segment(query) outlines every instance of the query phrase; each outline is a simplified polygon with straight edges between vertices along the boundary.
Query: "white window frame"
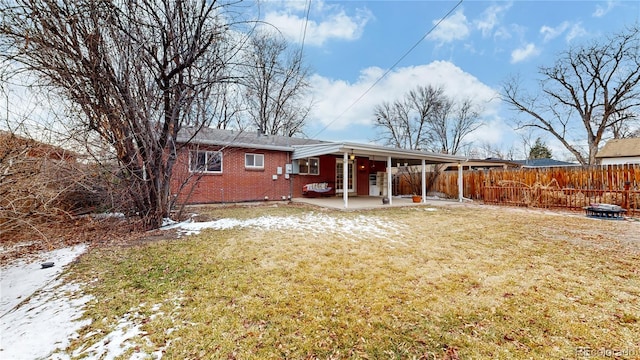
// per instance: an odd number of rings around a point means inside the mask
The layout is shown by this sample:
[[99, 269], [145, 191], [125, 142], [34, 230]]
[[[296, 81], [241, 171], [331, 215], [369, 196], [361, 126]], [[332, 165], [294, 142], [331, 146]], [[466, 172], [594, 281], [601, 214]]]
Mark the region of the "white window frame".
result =
[[[264, 154], [252, 153], [245, 153], [245, 168], [248, 169], [264, 169]], [[253, 158], [253, 163], [254, 165], [249, 165], [247, 161], [248, 157], [249, 157], [252, 156]], [[256, 158], [261, 158], [261, 165], [255, 165], [256, 162]]]
[[[304, 172], [300, 171], [299, 174], [304, 175], [320, 175], [320, 158], [318, 157], [310, 157], [308, 158], [304, 158], [299, 160], [299, 168], [301, 168], [302, 167], [301, 162], [306, 162], [306, 164], [307, 172]], [[312, 160], [316, 160], [317, 162], [317, 172], [315, 173], [310, 172], [311, 166], [310, 168], [310, 164]]]
[[[356, 191], [357, 177], [356, 166], [355, 161], [351, 160], [347, 160], [348, 172], [351, 176], [351, 181], [348, 181], [349, 187], [346, 191], [351, 193]], [[344, 189], [341, 188], [343, 184], [341, 178], [343, 175], [343, 170], [338, 170], [339, 165], [344, 165], [344, 161], [341, 159], [336, 159], [336, 176], [335, 183], [336, 193], [344, 193]]]
[[[189, 154], [189, 168], [190, 172], [206, 173], [215, 174], [219, 174], [223, 172], [223, 153], [220, 151], [212, 151], [196, 150], [192, 150]], [[209, 156], [219, 156], [220, 160], [220, 170], [194, 169], [193, 166], [194, 162], [193, 160], [193, 156], [197, 156], [202, 153], [206, 154], [205, 155], [205, 164], [209, 163]]]

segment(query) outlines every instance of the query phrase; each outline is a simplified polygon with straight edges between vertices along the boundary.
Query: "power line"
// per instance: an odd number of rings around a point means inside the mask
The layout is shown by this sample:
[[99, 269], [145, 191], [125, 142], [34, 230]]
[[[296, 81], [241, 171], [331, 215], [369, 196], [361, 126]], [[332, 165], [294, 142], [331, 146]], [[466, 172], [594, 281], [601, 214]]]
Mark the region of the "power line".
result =
[[303, 31], [301, 39], [300, 54], [301, 58], [302, 54], [304, 47], [309, 19], [310, 10], [311, 4], [311, 0], [307, 0], [307, 6]]
[[463, 0], [459, 0], [457, 4], [453, 7], [436, 23], [412, 46], [389, 68], [382, 75], [378, 77], [374, 83], [370, 86], [355, 100], [342, 112], [333, 120], [326, 125], [315, 134], [312, 138], [316, 138], [318, 135], [324, 131], [331, 125], [342, 117], [367, 95], [381, 80], [385, 77], [403, 60], [428, 36], [447, 18], [462, 4]]

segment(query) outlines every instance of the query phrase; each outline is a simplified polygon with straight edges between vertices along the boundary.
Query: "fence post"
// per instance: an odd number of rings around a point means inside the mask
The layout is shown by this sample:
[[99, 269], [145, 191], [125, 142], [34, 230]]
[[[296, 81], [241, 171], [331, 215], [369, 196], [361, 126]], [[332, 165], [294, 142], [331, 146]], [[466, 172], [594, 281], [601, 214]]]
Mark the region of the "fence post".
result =
[[625, 181], [624, 185], [623, 198], [622, 206], [624, 209], [628, 209], [629, 205], [630, 185], [630, 181]]

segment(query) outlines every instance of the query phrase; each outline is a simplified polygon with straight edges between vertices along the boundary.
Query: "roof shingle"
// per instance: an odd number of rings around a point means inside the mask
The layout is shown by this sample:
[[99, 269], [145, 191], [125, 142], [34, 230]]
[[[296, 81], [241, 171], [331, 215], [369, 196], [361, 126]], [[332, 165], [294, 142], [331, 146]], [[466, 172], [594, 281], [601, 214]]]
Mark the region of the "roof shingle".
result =
[[627, 157], [631, 157], [640, 156], [640, 137], [636, 138], [616, 139], [609, 140], [596, 156], [596, 158], [606, 158]]
[[318, 144], [324, 142], [318, 140], [272, 135], [259, 134], [254, 131], [242, 131], [221, 129], [209, 128], [203, 128], [191, 139], [196, 129], [190, 127], [188, 128], [183, 128], [178, 135], [177, 142], [182, 143], [189, 141], [195, 144], [208, 145], [241, 147], [261, 149], [268, 149], [286, 151], [293, 151], [293, 145], [299, 145]]

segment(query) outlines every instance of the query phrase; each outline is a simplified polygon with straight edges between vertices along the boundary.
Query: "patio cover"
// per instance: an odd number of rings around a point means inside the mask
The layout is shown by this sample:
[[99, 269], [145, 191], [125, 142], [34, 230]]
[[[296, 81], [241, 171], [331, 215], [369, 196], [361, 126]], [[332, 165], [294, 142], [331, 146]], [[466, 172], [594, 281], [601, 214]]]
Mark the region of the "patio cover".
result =
[[[463, 201], [463, 180], [461, 163], [467, 161], [465, 157], [414, 150], [408, 150], [368, 144], [345, 142], [330, 142], [326, 143], [303, 145], [293, 145], [294, 150], [292, 156], [293, 160], [323, 155], [334, 155], [338, 156], [342, 155], [345, 163], [348, 161], [350, 154], [359, 157], [367, 157], [373, 160], [381, 160], [386, 159], [388, 169], [392, 168], [394, 164], [411, 165], [409, 166], [421, 165], [422, 179], [422, 202], [426, 202], [426, 164], [458, 163], [458, 195], [459, 201]], [[392, 183], [391, 172], [387, 171], [388, 180], [387, 183], [387, 194], [393, 193], [391, 187]], [[347, 188], [348, 173], [348, 168], [344, 166], [343, 183], [343, 189]], [[344, 207], [348, 209], [348, 192], [343, 192]], [[392, 201], [391, 195], [388, 201]]]

